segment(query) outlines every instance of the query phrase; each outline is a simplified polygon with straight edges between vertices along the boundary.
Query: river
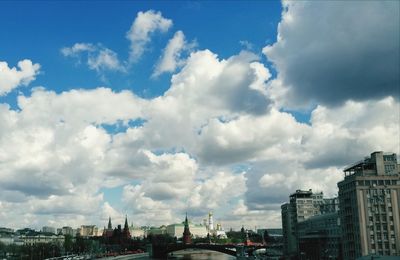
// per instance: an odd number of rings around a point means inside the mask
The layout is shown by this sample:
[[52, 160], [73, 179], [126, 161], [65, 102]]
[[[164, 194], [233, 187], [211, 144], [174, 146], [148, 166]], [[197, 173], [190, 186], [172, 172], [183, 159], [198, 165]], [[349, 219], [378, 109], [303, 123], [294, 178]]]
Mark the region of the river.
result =
[[[221, 253], [213, 251], [205, 250], [194, 250], [188, 249], [190, 250], [183, 250], [174, 252], [173, 254], [168, 257], [168, 259], [185, 260], [232, 260], [237, 258], [232, 256], [231, 256]], [[137, 256], [121, 256], [121, 260], [128, 260], [132, 259], [145, 260], [156, 260], [156, 259], [145, 256], [135, 255]], [[108, 259], [112, 260], [112, 258], [106, 258], [104, 259]]]

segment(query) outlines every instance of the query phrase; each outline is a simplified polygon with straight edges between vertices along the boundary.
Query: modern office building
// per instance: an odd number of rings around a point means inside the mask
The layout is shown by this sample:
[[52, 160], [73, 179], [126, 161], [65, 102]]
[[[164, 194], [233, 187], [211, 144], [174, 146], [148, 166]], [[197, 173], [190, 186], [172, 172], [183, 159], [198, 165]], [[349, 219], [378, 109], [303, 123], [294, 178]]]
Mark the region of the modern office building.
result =
[[320, 208], [323, 203], [323, 192], [313, 193], [311, 189], [306, 191], [300, 190], [296, 190], [296, 192], [290, 195], [289, 199], [289, 203], [286, 203], [281, 206], [282, 218], [282, 223], [284, 242], [284, 253], [286, 256], [297, 255], [298, 253], [298, 243], [297, 224], [315, 215], [320, 214]]
[[344, 259], [355, 259], [359, 257], [370, 255], [377, 255], [400, 256], [400, 177], [396, 154], [392, 153], [375, 152], [368, 157], [344, 169], [344, 180], [338, 183], [339, 193], [339, 214], [341, 223], [343, 250]]
[[302, 222], [298, 222], [298, 231], [299, 253], [302, 259], [341, 259], [341, 247], [340, 238], [341, 240], [340, 223], [338, 217], [338, 211], [334, 212], [327, 212], [324, 214], [313, 216]]

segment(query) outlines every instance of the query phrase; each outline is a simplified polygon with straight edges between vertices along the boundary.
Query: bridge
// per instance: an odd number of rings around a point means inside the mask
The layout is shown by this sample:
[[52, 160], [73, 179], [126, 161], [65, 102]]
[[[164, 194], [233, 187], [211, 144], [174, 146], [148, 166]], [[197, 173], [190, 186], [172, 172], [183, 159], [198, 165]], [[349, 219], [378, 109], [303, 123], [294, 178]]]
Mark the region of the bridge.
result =
[[256, 246], [234, 245], [212, 244], [192, 244], [174, 243], [176, 244], [158, 245], [152, 245], [152, 251], [149, 255], [157, 258], [161, 258], [166, 259], [169, 254], [178, 251], [188, 249], [195, 249], [215, 251], [218, 252], [233, 256], [237, 256], [252, 255], [255, 250], [267, 247], [263, 246]]

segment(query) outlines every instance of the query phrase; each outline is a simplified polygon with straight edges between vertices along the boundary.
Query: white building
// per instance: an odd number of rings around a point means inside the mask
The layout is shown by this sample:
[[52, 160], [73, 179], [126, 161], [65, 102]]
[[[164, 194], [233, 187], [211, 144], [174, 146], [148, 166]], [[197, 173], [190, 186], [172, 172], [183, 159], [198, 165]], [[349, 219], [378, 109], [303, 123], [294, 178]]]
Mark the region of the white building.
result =
[[80, 235], [83, 237], [88, 237], [99, 236], [98, 229], [95, 225], [82, 225], [80, 229]]
[[50, 235], [39, 234], [35, 235], [22, 235], [18, 238], [22, 240], [25, 245], [33, 245], [43, 243], [50, 243], [62, 245], [64, 244], [65, 238], [63, 235]]
[[[207, 237], [208, 232], [205, 226], [204, 225], [200, 225], [189, 223], [189, 229], [192, 236], [196, 238], [200, 238]], [[184, 224], [182, 223], [180, 224], [176, 224], [168, 225], [166, 228], [166, 233], [170, 236], [179, 238], [183, 237], [184, 228]]]
[[144, 238], [146, 234], [146, 230], [144, 228], [138, 227], [134, 227], [132, 224], [129, 228], [129, 231], [132, 238]]

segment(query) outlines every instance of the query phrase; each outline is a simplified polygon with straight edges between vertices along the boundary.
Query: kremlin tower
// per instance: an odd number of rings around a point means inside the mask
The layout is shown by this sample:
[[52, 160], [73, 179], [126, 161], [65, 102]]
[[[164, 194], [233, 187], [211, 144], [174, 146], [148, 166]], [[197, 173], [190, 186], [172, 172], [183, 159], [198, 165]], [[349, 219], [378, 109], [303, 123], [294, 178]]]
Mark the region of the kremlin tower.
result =
[[184, 244], [191, 244], [191, 234], [189, 230], [189, 225], [187, 217], [187, 213], [186, 212], [186, 216], [184, 224], [183, 241]]

